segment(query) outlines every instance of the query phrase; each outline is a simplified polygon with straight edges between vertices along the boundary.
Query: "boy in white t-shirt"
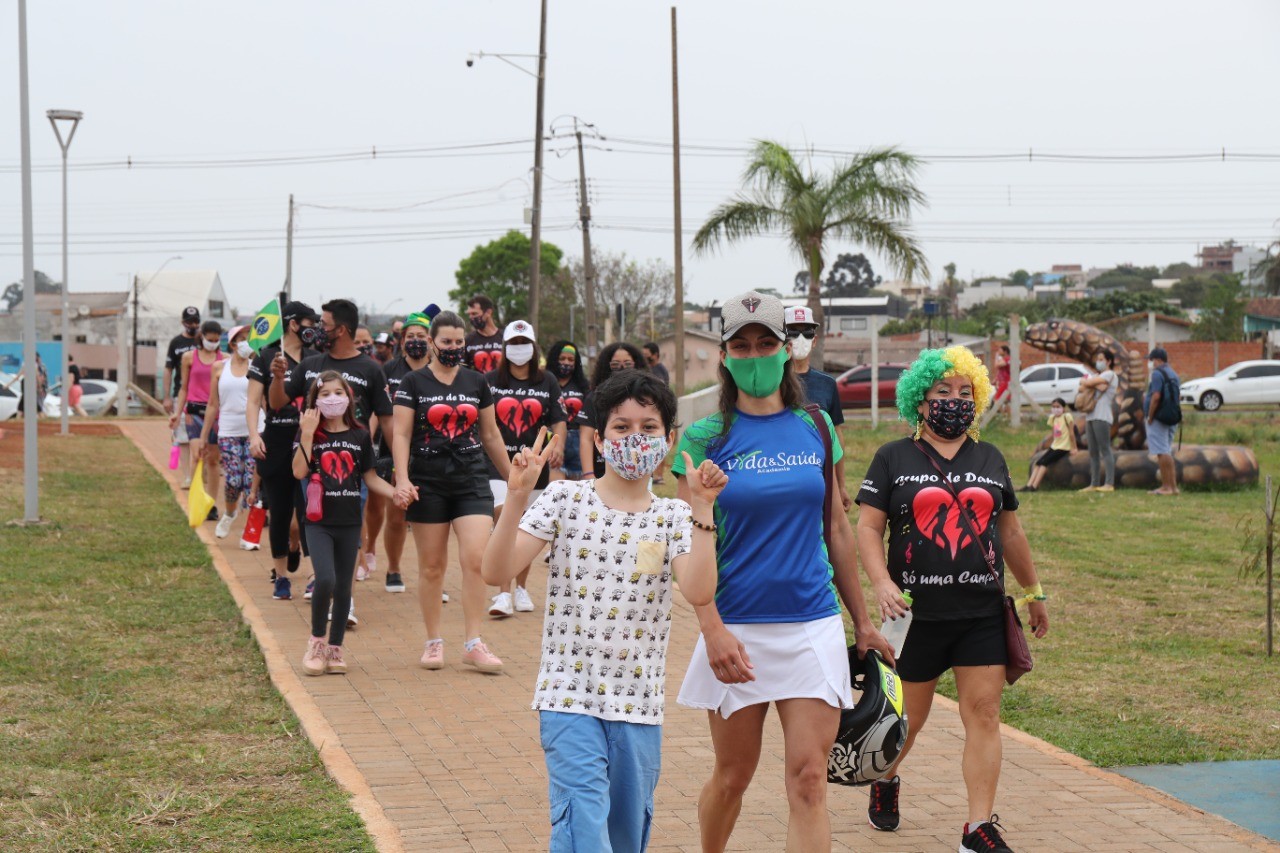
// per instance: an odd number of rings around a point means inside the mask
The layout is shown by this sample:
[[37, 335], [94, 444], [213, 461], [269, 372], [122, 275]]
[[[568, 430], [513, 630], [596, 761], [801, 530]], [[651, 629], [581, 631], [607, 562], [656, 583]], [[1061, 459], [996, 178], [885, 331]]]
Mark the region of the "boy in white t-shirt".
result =
[[499, 520], [484, 554], [481, 571], [486, 583], [500, 585], [510, 579], [511, 568], [526, 565], [546, 543], [551, 545], [541, 661], [531, 707], [540, 712], [541, 740], [548, 768], [552, 850], [629, 853], [646, 849], [660, 764], [666, 657], [674, 579], [678, 578], [682, 595], [693, 605], [709, 604], [716, 590], [714, 501], [729, 479], [713, 462], [705, 461], [690, 477], [692, 502], [655, 497], [647, 482], [673, 443], [676, 399], [668, 387], [649, 373], [620, 370], [594, 390], [596, 443], [607, 464], [605, 475], [595, 481], [553, 481], [530, 508], [523, 510], [557, 439], [543, 445], [544, 435], [512, 460], [506, 510]]

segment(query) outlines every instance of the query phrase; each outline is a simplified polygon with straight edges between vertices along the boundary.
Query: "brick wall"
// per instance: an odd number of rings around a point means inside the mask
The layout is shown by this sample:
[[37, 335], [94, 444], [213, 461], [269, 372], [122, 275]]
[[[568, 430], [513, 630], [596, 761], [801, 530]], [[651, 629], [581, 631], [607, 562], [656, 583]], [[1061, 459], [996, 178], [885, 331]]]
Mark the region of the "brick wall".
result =
[[[1184, 380], [1208, 376], [1239, 361], [1265, 358], [1262, 341], [1246, 342], [1188, 342], [1162, 343], [1169, 355], [1170, 364], [1178, 375]], [[1031, 365], [1055, 362], [1075, 362], [1071, 359], [1046, 353], [1023, 342], [1021, 346], [1021, 363], [1023, 368]], [[1135, 351], [1144, 356], [1148, 349], [1146, 341], [1128, 341], [1124, 343], [1128, 350]]]

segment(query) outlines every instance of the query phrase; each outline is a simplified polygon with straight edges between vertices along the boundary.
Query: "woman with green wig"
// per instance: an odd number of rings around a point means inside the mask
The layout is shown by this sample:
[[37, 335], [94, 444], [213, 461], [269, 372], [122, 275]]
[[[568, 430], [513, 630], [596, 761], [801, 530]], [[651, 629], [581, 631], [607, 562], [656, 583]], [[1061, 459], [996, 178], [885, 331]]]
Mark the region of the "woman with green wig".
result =
[[874, 828], [891, 832], [899, 826], [900, 767], [927, 719], [939, 677], [949, 669], [954, 673], [965, 737], [962, 765], [969, 811], [961, 833], [960, 851], [1008, 851], [993, 811], [1001, 761], [1000, 708], [1007, 661], [1003, 596], [1003, 567], [1006, 563], [1022, 587], [1029, 609], [1029, 626], [1037, 638], [1048, 633], [1048, 615], [1030, 549], [1016, 512], [1018, 504], [1006, 462], [997, 448], [980, 440], [977, 424], [995, 396], [985, 365], [965, 346], [924, 350], [900, 379], [895, 393], [901, 418], [912, 426], [913, 436], [884, 444], [874, 456], [856, 500], [860, 507], [857, 534], [858, 553], [875, 591], [876, 604], [885, 620], [905, 617], [909, 608], [913, 618], [897, 660], [911, 730], [890, 777], [871, 784], [868, 818]]
[[[714, 768], [699, 797], [699, 822], [703, 850], [724, 850], [760, 757], [763, 724], [771, 704], [775, 704], [785, 736], [785, 779], [789, 808], [787, 850], [830, 850], [831, 832], [826, 800], [827, 757], [836, 736], [841, 709], [853, 706], [841, 600], [852, 617], [859, 651], [875, 648], [892, 661], [892, 651], [870, 620], [857, 577], [852, 530], [842, 510], [824, 520], [826, 446], [821, 430], [831, 434], [833, 463], [841, 458], [841, 449], [825, 411], [812, 416], [804, 409], [804, 394], [793, 368], [782, 303], [775, 297], [751, 291], [728, 300], [721, 311], [720, 411], [689, 426], [679, 445], [696, 466], [710, 458], [729, 478], [713, 509], [718, 579], [715, 601], [696, 608], [701, 632], [679, 694], [679, 704], [707, 711], [715, 755]], [[690, 499], [684, 457], [678, 452], [671, 471], [679, 478], [678, 496]], [[830, 525], [831, 552], [824, 543], [825, 525]]]

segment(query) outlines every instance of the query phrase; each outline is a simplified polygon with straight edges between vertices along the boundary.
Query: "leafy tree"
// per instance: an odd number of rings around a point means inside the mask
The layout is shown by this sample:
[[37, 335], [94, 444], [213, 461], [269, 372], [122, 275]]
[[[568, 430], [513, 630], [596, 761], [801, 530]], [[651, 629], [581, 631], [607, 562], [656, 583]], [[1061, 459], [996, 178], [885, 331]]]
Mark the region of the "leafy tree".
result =
[[1009, 275], [1009, 280], [1012, 284], [1023, 287], [1027, 287], [1030, 283], [1031, 275], [1026, 269], [1017, 269]]
[[1222, 284], [1228, 284], [1237, 278], [1232, 274], [1220, 272], [1211, 274], [1205, 274], [1199, 273], [1181, 278], [1171, 289], [1170, 293], [1179, 300], [1184, 308], [1198, 308], [1203, 306], [1208, 295], [1214, 286]]
[[1227, 275], [1213, 283], [1205, 297], [1199, 317], [1192, 329], [1192, 339], [1198, 341], [1222, 341], [1231, 342], [1244, 340], [1244, 318], [1246, 311], [1245, 291], [1237, 275]]
[[[882, 281], [881, 277], [876, 275], [870, 262], [863, 253], [842, 253], [832, 265], [824, 282], [821, 294], [822, 298], [861, 298], [869, 295]], [[798, 293], [808, 293], [809, 270], [801, 270], [796, 274], [794, 291]]]
[[1136, 292], [1116, 291], [1097, 297], [1067, 302], [1053, 307], [1057, 316], [1089, 323], [1094, 323], [1121, 316], [1151, 312], [1156, 312], [1168, 316], [1183, 317], [1186, 313], [1169, 303], [1161, 293], [1154, 291]]
[[1153, 288], [1152, 281], [1161, 275], [1159, 269], [1155, 267], [1143, 267], [1139, 268], [1126, 265], [1121, 265], [1100, 275], [1089, 283], [1095, 292], [1110, 290], [1149, 290]]
[[[674, 300], [674, 270], [661, 259], [638, 261], [622, 253], [599, 252], [593, 254], [596, 282], [596, 307], [601, 346], [608, 343], [603, 337], [605, 316], [613, 315], [616, 305], [623, 304], [625, 329], [619, 330], [615, 327], [614, 339], [641, 343], [667, 334], [674, 326], [673, 304]], [[567, 266], [568, 276], [571, 283], [570, 299], [578, 306], [585, 306], [585, 278], [581, 258], [572, 258]], [[587, 341], [585, 315], [579, 310], [574, 333], [581, 343]]]
[[[449, 291], [448, 298], [461, 310], [465, 310], [467, 300], [474, 294], [484, 294], [495, 302], [497, 322], [503, 323], [527, 316], [531, 253], [531, 242], [529, 236], [512, 229], [506, 235], [487, 244], [477, 246], [469, 256], [461, 261], [455, 275], [457, 286]], [[541, 277], [547, 280], [555, 278], [563, 255], [562, 249], [552, 244], [543, 242], [540, 255]], [[537, 330], [541, 338], [544, 330]]]
[[1182, 278], [1199, 273], [1201, 269], [1189, 263], [1181, 262], [1176, 262], [1165, 267], [1159, 278]]
[[[6, 304], [6, 311], [11, 312], [22, 302], [23, 297], [24, 285], [23, 281], [16, 281], [7, 286], [0, 297]], [[53, 294], [61, 292], [61, 284], [53, 280], [46, 274], [39, 270], [35, 270], [33, 275], [36, 294]]]
[[[723, 242], [732, 243], [748, 237], [779, 232], [786, 234], [793, 251], [807, 264], [809, 272], [808, 304], [820, 324], [822, 320], [820, 285], [828, 239], [835, 238], [863, 244], [884, 256], [894, 268], [905, 276], [927, 275], [927, 262], [921, 247], [906, 226], [915, 207], [925, 203], [925, 196], [915, 183], [918, 159], [895, 148], [873, 150], [839, 165], [829, 174], [816, 173], [809, 164], [803, 167], [791, 151], [776, 142], [757, 140], [743, 175], [744, 191], [715, 209], [693, 237], [694, 250], [706, 253]], [[811, 357], [816, 368], [821, 369], [824, 355], [823, 338], [819, 335]]]

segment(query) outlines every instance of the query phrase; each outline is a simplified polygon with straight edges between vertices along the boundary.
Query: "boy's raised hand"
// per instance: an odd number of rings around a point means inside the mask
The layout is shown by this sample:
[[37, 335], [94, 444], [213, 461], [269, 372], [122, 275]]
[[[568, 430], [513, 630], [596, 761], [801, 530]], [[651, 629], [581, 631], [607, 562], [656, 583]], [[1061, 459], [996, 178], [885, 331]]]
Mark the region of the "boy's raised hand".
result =
[[529, 493], [536, 488], [542, 472], [549, 462], [558, 443], [558, 437], [551, 433], [549, 439], [546, 428], [542, 427], [532, 447], [523, 449], [512, 458], [508, 483], [508, 492]]
[[709, 459], [705, 459], [698, 467], [694, 467], [691, 457], [687, 451], [681, 451], [685, 466], [687, 480], [692, 498], [696, 501], [704, 502], [709, 505], [713, 504], [728, 483], [728, 476], [713, 462]]

